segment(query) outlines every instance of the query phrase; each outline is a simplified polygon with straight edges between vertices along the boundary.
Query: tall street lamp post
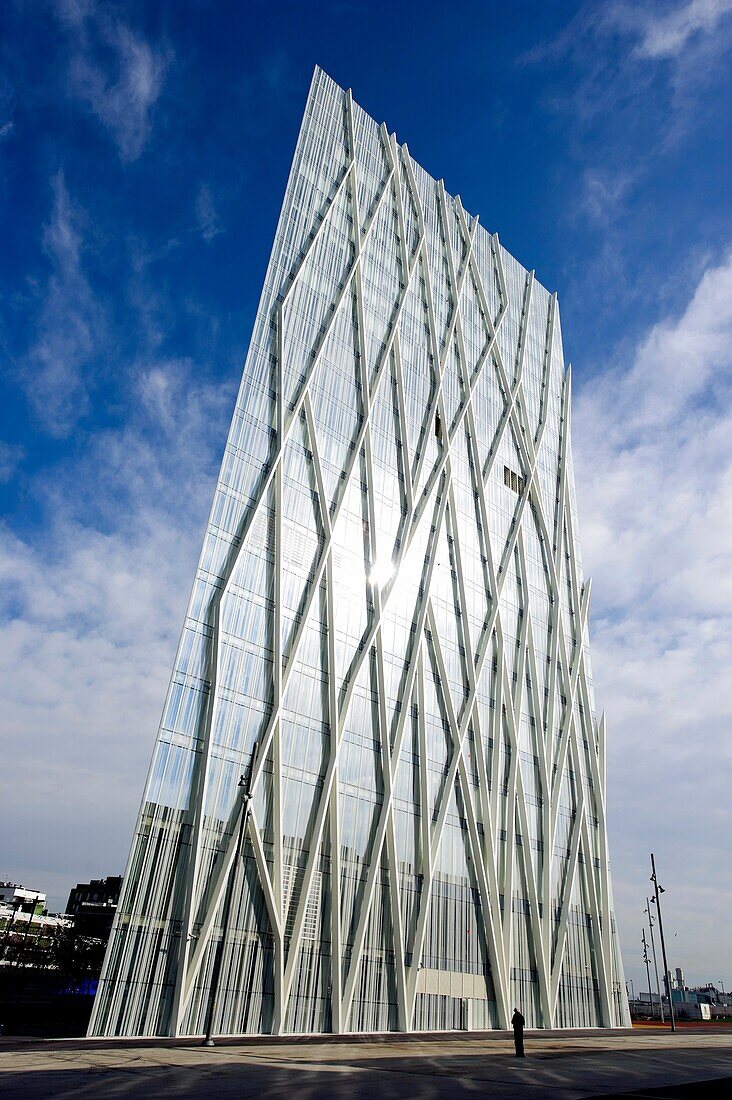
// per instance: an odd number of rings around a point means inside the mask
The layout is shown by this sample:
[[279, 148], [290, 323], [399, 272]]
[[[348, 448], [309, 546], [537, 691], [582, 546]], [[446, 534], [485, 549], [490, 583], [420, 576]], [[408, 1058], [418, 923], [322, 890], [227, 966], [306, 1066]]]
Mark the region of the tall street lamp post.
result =
[[658, 916], [664, 972], [664, 982], [666, 987], [669, 1003], [669, 1008], [671, 1028], [672, 1032], [676, 1032], [676, 1024], [669, 978], [669, 973], [666, 952], [661, 910], [660, 895], [664, 892], [664, 888], [658, 884], [656, 871], [654, 854], [651, 852], [651, 859], [652, 871], [651, 880], [654, 885], [654, 895], [650, 900], [656, 904]]
[[653, 1004], [650, 975], [650, 969], [646, 938], [645, 937], [645, 928], [642, 931], [643, 958], [646, 968], [649, 993], [649, 998], [652, 1007]]
[[660, 1008], [660, 1020], [662, 1024], [665, 1022], [664, 1012], [662, 1000], [657, 960], [655, 945], [655, 939], [653, 934], [654, 916], [650, 908], [650, 902], [647, 897], [647, 904], [645, 912], [648, 916], [650, 934], [658, 999]]

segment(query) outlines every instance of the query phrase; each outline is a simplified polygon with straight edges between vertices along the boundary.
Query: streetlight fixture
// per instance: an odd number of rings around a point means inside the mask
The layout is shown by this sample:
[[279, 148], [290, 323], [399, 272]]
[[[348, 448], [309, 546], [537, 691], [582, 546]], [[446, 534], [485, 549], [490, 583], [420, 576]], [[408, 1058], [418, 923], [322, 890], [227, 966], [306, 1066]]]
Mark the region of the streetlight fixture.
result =
[[651, 859], [652, 871], [651, 880], [654, 885], [654, 895], [651, 900], [657, 907], [664, 973], [664, 982], [667, 992], [669, 1003], [669, 1008], [671, 1028], [672, 1032], [676, 1032], [676, 1024], [671, 991], [663, 928], [660, 899], [660, 895], [666, 890], [658, 883], [656, 871], [654, 854], [651, 852]]
[[650, 907], [650, 902], [647, 897], [647, 905], [645, 911], [648, 917], [650, 935], [656, 982], [657, 992], [660, 1010], [660, 1021], [663, 1025], [665, 1021], [661, 992], [654, 937], [653, 933], [654, 917]]

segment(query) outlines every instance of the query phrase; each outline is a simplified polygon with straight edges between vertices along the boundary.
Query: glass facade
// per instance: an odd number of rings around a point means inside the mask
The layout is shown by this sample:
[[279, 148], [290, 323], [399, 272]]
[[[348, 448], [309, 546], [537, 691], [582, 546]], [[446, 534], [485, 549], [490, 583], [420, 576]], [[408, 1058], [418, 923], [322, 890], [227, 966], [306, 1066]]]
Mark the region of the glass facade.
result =
[[[201, 1035], [209, 1022], [221, 1034], [505, 1028], [517, 1004], [531, 1027], [620, 1026], [629, 1022], [613, 917], [605, 819], [604, 722], [596, 719], [588, 639], [589, 586], [582, 575], [570, 440], [570, 377], [564, 366], [557, 301], [388, 133], [320, 70], [315, 70], [92, 1017], [91, 1035]], [[251, 801], [238, 781], [248, 771]]]

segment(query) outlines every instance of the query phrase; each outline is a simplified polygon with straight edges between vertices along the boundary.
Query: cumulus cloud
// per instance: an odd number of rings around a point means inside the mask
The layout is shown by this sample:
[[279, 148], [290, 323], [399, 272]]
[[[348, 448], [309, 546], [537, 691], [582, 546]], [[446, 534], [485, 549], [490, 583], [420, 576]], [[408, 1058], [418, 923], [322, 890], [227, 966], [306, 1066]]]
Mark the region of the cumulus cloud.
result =
[[718, 921], [713, 952], [697, 932], [704, 891], [715, 881], [717, 914], [732, 905], [728, 839], [732, 826], [729, 791], [732, 774], [732, 702], [728, 688], [732, 652], [732, 251], [706, 269], [680, 312], [657, 322], [638, 344], [629, 369], [607, 371], [586, 384], [578, 396], [573, 419], [585, 563], [594, 580], [593, 648], [598, 702], [607, 709], [609, 721], [609, 803], [621, 928], [631, 969], [638, 954], [635, 939], [647, 887], [648, 853], [654, 847], [668, 878], [667, 907], [675, 954], [669, 961], [705, 978], [713, 958], [732, 964], [732, 937]]
[[51, 435], [66, 437], [89, 408], [89, 386], [94, 358], [106, 327], [104, 308], [92, 291], [83, 269], [84, 213], [73, 201], [67, 189], [63, 173], [59, 171], [52, 181], [53, 200], [51, 216], [43, 231], [43, 246], [51, 265], [51, 274], [41, 290], [42, 299], [37, 327], [37, 338], [27, 356], [23, 372], [27, 397], [38, 419]]
[[0, 677], [3, 706], [0, 718], [2, 758], [13, 761], [13, 770], [0, 770], [0, 805], [7, 829], [24, 838], [22, 862], [8, 852], [3, 870], [19, 880], [49, 886], [58, 905], [75, 878], [121, 871], [158, 722], [213, 487], [214, 465], [233, 398], [232, 387], [199, 381], [191, 362], [163, 361], [138, 366], [125, 427], [96, 433], [84, 456], [37, 478], [33, 489], [44, 510], [44, 538], [0, 532]]
[[153, 111], [161, 93], [171, 54], [168, 48], [150, 43], [140, 34], [114, 15], [109, 7], [86, 0], [59, 0], [57, 11], [68, 32], [71, 49], [69, 72], [70, 91], [87, 105], [107, 129], [117, 145], [121, 159], [134, 162], [141, 154], [150, 134]]

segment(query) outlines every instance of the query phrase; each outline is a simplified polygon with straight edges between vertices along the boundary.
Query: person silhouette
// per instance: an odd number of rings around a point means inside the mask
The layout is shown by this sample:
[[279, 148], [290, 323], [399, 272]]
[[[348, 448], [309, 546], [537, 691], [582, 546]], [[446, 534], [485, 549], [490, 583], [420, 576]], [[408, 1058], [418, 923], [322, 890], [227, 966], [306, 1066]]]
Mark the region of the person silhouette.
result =
[[523, 1036], [525, 1023], [525, 1019], [516, 1006], [511, 1021], [514, 1034], [515, 1056], [525, 1058], [524, 1049], [524, 1040]]

